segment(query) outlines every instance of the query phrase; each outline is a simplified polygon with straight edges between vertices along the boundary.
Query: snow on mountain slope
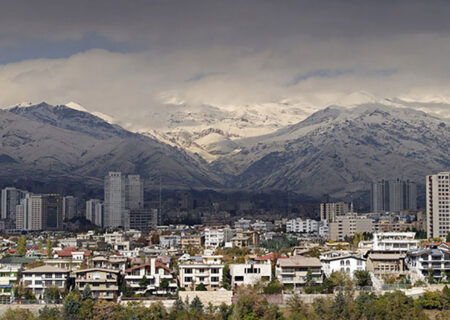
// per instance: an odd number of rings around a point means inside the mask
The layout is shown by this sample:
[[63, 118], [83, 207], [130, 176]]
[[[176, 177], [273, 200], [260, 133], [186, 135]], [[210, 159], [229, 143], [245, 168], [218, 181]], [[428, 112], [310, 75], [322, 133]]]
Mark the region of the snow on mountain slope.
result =
[[0, 178], [24, 175], [39, 181], [47, 181], [55, 176], [64, 177], [69, 181], [83, 181], [87, 178], [96, 180], [101, 186], [103, 177], [109, 170], [120, 170], [124, 172], [139, 173], [151, 183], [158, 182], [160, 175], [165, 186], [192, 187], [220, 186], [220, 179], [209, 171], [205, 163], [195, 160], [183, 151], [155, 140], [112, 125], [91, 114], [64, 106], [52, 106], [44, 103], [24, 108], [20, 107], [0, 111], [0, 132], [1, 140], [0, 157], [6, 160], [0, 163]]
[[212, 165], [217, 170], [223, 170], [229, 175], [234, 177], [229, 182], [238, 187], [256, 189], [265, 188], [284, 189], [289, 188], [305, 194], [320, 196], [327, 193], [337, 196], [342, 196], [348, 193], [367, 190], [370, 182], [384, 178], [405, 177], [422, 183], [425, 175], [450, 168], [450, 120], [441, 119], [416, 110], [376, 104], [366, 104], [352, 108], [330, 107], [315, 113], [303, 121], [264, 136], [235, 141], [241, 151], [216, 160]]
[[167, 141], [171, 144], [197, 154], [209, 162], [213, 161], [224, 155], [236, 150], [235, 140], [267, 134], [283, 127], [300, 121], [312, 112], [311, 108], [300, 101], [292, 101], [287, 100], [276, 103], [270, 103], [250, 105], [227, 105], [221, 106], [199, 105], [193, 106], [184, 104], [168, 105], [166, 114], [154, 114], [151, 118], [158, 119], [159, 129], [150, 129], [141, 133]]

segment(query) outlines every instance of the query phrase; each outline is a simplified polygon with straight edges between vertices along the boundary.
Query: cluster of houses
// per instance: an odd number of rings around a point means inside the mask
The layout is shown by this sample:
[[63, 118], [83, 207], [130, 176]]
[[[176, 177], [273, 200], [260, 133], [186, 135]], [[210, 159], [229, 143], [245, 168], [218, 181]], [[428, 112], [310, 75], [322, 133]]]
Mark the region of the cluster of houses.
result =
[[[27, 242], [25, 255], [17, 255], [17, 242], [7, 239], [1, 240], [2, 256], [0, 263], [0, 303], [7, 303], [24, 298], [16, 295], [17, 287], [30, 291], [36, 299], [43, 300], [47, 289], [56, 288], [61, 292], [76, 289], [83, 292], [88, 287], [92, 298], [114, 300], [126, 294], [136, 296], [170, 296], [180, 291], [203, 290], [224, 290], [226, 278], [231, 288], [259, 283], [268, 283], [276, 278], [283, 287], [294, 290], [303, 288], [308, 280], [319, 284], [336, 271], [342, 271], [353, 277], [355, 271], [367, 271], [382, 282], [386, 276], [399, 278], [406, 277], [412, 281], [447, 281], [450, 277], [450, 243], [422, 242], [415, 240], [415, 232], [388, 232], [374, 233], [372, 239], [360, 241], [356, 245], [345, 242], [326, 242], [300, 241], [285, 254], [276, 254], [260, 247], [260, 236], [271, 231], [259, 231], [252, 228], [232, 229], [228, 227], [203, 228], [188, 232], [180, 226], [164, 228], [147, 236], [135, 230], [97, 234], [92, 231], [70, 237], [53, 234], [53, 246], [50, 253], [36, 245], [42, 234]], [[223, 254], [227, 248], [247, 248], [244, 263], [233, 263]]]

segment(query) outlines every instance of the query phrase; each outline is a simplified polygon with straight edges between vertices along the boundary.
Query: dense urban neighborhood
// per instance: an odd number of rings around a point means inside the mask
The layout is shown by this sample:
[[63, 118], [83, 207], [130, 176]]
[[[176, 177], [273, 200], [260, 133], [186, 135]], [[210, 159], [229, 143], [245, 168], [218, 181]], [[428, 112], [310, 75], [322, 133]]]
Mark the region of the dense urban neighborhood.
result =
[[[218, 317], [224, 319], [288, 318], [327, 319], [327, 313], [342, 312], [339, 318], [348, 319], [356, 312], [368, 312], [362, 304], [374, 299], [379, 303], [393, 299], [403, 306], [412, 304], [399, 318], [426, 319], [428, 309], [439, 313], [435, 319], [448, 318], [450, 305], [450, 240], [449, 199], [450, 171], [426, 177], [427, 206], [425, 211], [417, 209], [415, 184], [400, 179], [373, 183], [371, 193], [373, 213], [356, 213], [352, 203], [330, 202], [320, 204], [320, 219], [301, 218], [263, 219], [241, 216], [235, 218], [231, 224], [210, 223], [202, 224], [164, 224], [164, 215], [159, 208], [145, 208], [143, 183], [139, 175], [125, 175], [119, 172], [109, 172], [104, 181], [104, 199], [88, 199], [83, 207], [76, 197], [53, 194], [36, 194], [10, 187], [2, 189], [1, 207], [3, 235], [1, 241], [0, 302], [14, 307], [8, 313], [35, 308], [35, 316], [47, 317], [50, 312], [57, 318], [82, 319], [81, 310], [101, 319], [96, 310], [100, 308], [106, 312], [134, 313], [136, 308], [151, 318]], [[74, 218], [83, 221], [85, 231], [72, 231]], [[70, 308], [79, 308], [78, 315], [70, 318]], [[377, 315], [376, 319], [387, 319], [385, 315]], [[318, 314], [316, 308], [326, 308]]]

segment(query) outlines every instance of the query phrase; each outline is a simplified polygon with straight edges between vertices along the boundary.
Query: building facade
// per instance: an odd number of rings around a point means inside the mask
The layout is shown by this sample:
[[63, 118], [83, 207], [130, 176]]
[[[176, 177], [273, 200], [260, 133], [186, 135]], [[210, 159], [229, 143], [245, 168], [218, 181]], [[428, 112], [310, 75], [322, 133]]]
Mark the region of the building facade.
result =
[[417, 210], [417, 190], [416, 183], [406, 180], [397, 179], [395, 180], [382, 180], [371, 185], [371, 212], [386, 212], [390, 211], [413, 210]]
[[434, 175], [430, 175], [426, 177], [426, 203], [427, 225], [427, 238], [445, 238], [450, 231], [450, 172], [442, 172]]
[[337, 216], [335, 222], [329, 223], [329, 238], [334, 241], [341, 241], [345, 240], [345, 237], [350, 237], [360, 233], [369, 232], [373, 232], [373, 223], [371, 219], [364, 215], [360, 216], [356, 214], [349, 214], [345, 216]]
[[2, 190], [1, 195], [1, 219], [5, 221], [6, 227], [10, 226], [15, 229], [16, 219], [16, 206], [20, 204], [22, 199], [26, 196], [27, 192], [17, 189], [13, 187], [7, 187]]
[[257, 263], [235, 264], [230, 264], [231, 284], [233, 288], [238, 286], [245, 285], [253, 285], [261, 281], [264, 282], [270, 282], [272, 278], [272, 268], [270, 262], [268, 263]]
[[341, 216], [346, 215], [349, 211], [349, 207], [348, 203], [342, 202], [336, 202], [332, 203], [321, 203], [320, 208], [320, 218], [323, 222], [323, 220], [327, 220], [329, 222], [334, 222], [337, 216]]
[[296, 218], [298, 219], [292, 219], [287, 221], [286, 224], [286, 232], [291, 233], [315, 233], [319, 231], [319, 222], [314, 220], [308, 219], [304, 220], [300, 218]]
[[179, 271], [179, 279], [180, 287], [185, 288], [194, 288], [201, 283], [209, 290], [218, 290], [223, 277], [223, 273], [224, 265], [222, 261], [223, 256], [204, 256], [202, 257], [188, 257], [180, 262], [178, 267]]
[[280, 283], [284, 285], [291, 286], [294, 288], [298, 288], [302, 287], [306, 284], [308, 280], [308, 276], [310, 275], [312, 280], [316, 283], [319, 284], [323, 282], [323, 278], [322, 265], [319, 259], [310, 257], [298, 256], [294, 256], [284, 259], [278, 259], [276, 266], [276, 276]]
[[63, 221], [72, 219], [77, 216], [78, 212], [78, 198], [77, 198], [73, 196], [64, 196], [63, 199], [62, 207], [63, 213], [62, 212], [63, 217]]

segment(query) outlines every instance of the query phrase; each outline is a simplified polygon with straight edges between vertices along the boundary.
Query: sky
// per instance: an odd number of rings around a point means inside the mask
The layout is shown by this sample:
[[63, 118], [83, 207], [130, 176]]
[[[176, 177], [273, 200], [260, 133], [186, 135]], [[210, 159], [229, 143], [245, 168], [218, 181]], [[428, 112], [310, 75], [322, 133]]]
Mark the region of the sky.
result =
[[357, 92], [363, 92], [375, 97], [406, 100], [413, 107], [418, 107], [443, 117], [450, 117], [450, 1], [391, 0], [363, 1], [313, 0], [309, 1], [279, 0], [204, 0], [104, 0], [88, 1], [42, 0], [38, 1], [0, 0], [0, 106], [4, 107], [23, 102], [62, 104], [73, 100], [90, 110], [110, 115], [129, 128], [140, 129], [158, 125], [157, 114], [166, 111], [167, 104], [184, 105], [240, 106], [287, 101], [297, 101], [317, 109], [336, 103]]

